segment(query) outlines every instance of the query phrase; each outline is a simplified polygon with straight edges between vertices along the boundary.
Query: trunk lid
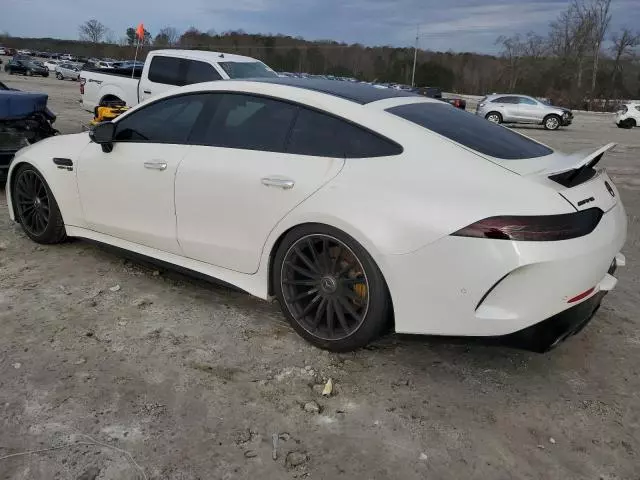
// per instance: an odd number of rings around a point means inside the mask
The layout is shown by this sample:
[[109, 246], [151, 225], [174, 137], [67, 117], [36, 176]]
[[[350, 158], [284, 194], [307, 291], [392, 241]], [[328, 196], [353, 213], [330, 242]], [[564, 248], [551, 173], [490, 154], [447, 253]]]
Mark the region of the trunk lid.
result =
[[578, 210], [584, 210], [590, 208], [597, 207], [606, 212], [616, 205], [618, 197], [618, 193], [613, 183], [604, 169], [595, 170], [596, 166], [606, 152], [615, 147], [616, 143], [610, 143], [593, 151], [582, 151], [571, 154], [565, 154], [556, 151], [550, 155], [533, 159], [515, 160], [496, 160], [500, 165], [513, 172], [549, 186], [553, 188]]

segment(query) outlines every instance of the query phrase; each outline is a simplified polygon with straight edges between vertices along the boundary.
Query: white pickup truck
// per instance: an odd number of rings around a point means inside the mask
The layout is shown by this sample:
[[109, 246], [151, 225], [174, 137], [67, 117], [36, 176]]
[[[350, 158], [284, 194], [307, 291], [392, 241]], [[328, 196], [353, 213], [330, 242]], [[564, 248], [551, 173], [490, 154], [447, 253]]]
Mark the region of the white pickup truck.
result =
[[83, 69], [80, 75], [80, 89], [83, 107], [92, 112], [96, 106], [122, 102], [131, 107], [152, 96], [176, 87], [215, 80], [264, 77], [277, 77], [276, 73], [265, 64], [253, 58], [218, 52], [188, 50], [156, 50], [149, 53], [142, 69], [137, 68], [109, 69]]

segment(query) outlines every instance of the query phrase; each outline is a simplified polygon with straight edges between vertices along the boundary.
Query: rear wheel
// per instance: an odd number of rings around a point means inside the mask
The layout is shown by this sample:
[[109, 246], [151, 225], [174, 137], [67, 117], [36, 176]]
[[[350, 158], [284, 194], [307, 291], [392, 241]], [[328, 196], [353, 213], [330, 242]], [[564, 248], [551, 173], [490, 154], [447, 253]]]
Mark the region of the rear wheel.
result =
[[561, 120], [559, 116], [555, 115], [549, 115], [544, 119], [543, 124], [545, 129], [550, 130], [557, 130], [560, 126], [561, 124]]
[[47, 183], [38, 171], [30, 165], [26, 165], [18, 169], [12, 190], [12, 198], [18, 219], [27, 236], [38, 243], [48, 244], [59, 243], [67, 237], [62, 216], [57, 203]]
[[318, 347], [334, 351], [348, 351], [363, 347], [380, 335], [389, 320], [390, 298], [384, 278], [372, 258], [356, 240], [343, 232], [328, 226], [309, 224], [296, 229], [286, 235], [275, 256], [273, 271], [275, 291], [284, 314], [292, 326], [301, 336]]
[[629, 118], [624, 120], [623, 120], [617, 124], [619, 128], [630, 129], [636, 126], [636, 122], [635, 119]]
[[490, 122], [498, 124], [502, 123], [503, 120], [501, 114], [497, 112], [490, 112], [484, 117]]
[[27, 76], [33, 76], [33, 72], [31, 70], [27, 70], [26, 73]]

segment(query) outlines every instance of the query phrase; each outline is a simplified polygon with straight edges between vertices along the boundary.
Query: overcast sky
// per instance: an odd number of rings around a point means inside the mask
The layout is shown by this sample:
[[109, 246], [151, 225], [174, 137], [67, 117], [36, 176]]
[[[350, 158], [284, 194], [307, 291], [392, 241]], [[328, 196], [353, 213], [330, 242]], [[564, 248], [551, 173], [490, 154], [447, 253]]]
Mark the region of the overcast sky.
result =
[[[153, 35], [164, 26], [173, 26], [182, 31], [192, 26], [205, 31], [212, 29], [218, 32], [241, 29], [251, 33], [280, 33], [312, 40], [325, 39], [370, 45], [406, 46], [414, 43], [416, 24], [420, 24], [420, 47], [433, 50], [471, 51], [489, 53], [496, 53], [495, 39], [500, 35], [531, 31], [546, 33], [549, 22], [568, 6], [568, 0], [273, 0], [112, 0], [104, 1], [82, 0], [0, 0], [0, 32], [5, 31], [14, 36], [72, 38], [78, 38], [78, 25], [91, 18], [96, 18], [112, 30], [117, 38], [123, 37], [127, 27], [142, 22]], [[640, 30], [640, 0], [613, 0], [613, 29], [625, 26]]]

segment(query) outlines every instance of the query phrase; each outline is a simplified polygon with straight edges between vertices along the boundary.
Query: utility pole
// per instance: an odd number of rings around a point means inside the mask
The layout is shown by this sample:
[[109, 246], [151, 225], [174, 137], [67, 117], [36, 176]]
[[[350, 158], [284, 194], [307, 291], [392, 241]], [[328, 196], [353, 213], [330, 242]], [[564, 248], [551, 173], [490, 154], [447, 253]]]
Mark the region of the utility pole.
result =
[[415, 76], [417, 57], [417, 53], [419, 37], [419, 24], [416, 28], [416, 37], [414, 49], [414, 55], [412, 73], [411, 86], [414, 87], [415, 85]]

